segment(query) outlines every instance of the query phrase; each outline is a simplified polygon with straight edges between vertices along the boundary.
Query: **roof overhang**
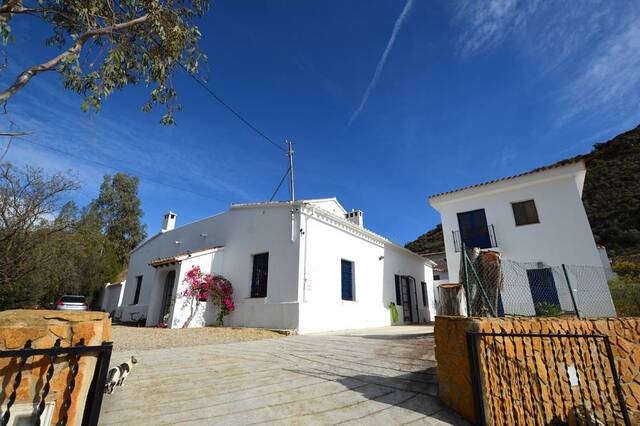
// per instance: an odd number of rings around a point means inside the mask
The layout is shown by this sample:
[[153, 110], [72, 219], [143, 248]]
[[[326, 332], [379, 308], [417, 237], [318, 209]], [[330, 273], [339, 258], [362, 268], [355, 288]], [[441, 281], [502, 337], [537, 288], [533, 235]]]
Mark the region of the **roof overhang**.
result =
[[151, 260], [148, 264], [153, 267], [156, 268], [165, 266], [169, 266], [181, 263], [183, 260], [195, 257], [206, 255], [223, 249], [223, 246], [217, 246], [195, 251], [191, 252], [187, 252], [167, 257], [158, 258]]
[[465, 187], [455, 190], [430, 196], [428, 200], [432, 207], [437, 208], [441, 205], [456, 201], [514, 189], [572, 176], [575, 178], [577, 188], [581, 196], [586, 172], [586, 167], [583, 160], [575, 160], [568, 162], [562, 162], [551, 166], [543, 167], [521, 174]]

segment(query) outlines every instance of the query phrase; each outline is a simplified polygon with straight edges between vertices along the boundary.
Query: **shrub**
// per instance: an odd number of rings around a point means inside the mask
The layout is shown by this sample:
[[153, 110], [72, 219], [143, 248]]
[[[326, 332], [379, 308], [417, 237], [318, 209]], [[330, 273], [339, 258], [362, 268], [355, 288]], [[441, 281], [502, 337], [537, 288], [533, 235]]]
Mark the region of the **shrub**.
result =
[[617, 277], [609, 282], [609, 286], [613, 302], [618, 316], [640, 316], [640, 264], [631, 262], [620, 262], [615, 264], [613, 268], [617, 275]]

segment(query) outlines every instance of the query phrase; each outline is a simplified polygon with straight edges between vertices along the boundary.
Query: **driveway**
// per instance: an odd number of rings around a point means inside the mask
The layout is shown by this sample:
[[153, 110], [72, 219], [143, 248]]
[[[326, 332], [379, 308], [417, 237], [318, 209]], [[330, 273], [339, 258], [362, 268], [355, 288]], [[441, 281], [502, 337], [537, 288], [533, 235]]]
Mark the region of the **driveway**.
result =
[[105, 395], [100, 423], [106, 425], [214, 424], [226, 425], [270, 423], [275, 424], [465, 424], [462, 420], [438, 401], [435, 368], [433, 328], [428, 326], [401, 326], [345, 332], [329, 333], [233, 343], [114, 353], [112, 362], [121, 362], [133, 353], [140, 361], [129, 377], [125, 387], [119, 388], [111, 395]]

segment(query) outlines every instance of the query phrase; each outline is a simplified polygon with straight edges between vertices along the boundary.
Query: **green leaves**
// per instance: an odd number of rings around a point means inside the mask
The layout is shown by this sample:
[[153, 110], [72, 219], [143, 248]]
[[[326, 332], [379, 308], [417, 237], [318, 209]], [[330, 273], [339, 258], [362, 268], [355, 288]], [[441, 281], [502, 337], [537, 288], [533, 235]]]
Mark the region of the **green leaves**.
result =
[[[209, 2], [201, 0], [170, 0], [166, 1], [150, 0], [40, 0], [36, 2], [21, 2], [12, 9], [3, 11], [0, 5], [0, 34], [5, 44], [13, 36], [10, 21], [23, 17], [27, 13], [11, 13], [20, 9], [50, 25], [51, 35], [46, 39], [45, 45], [63, 50], [50, 59], [31, 69], [33, 75], [48, 70], [54, 70], [61, 74], [64, 87], [85, 97], [81, 107], [83, 111], [98, 111], [103, 100], [116, 91], [141, 81], [151, 90], [149, 98], [142, 108], [144, 112], [151, 112], [155, 106], [163, 106], [165, 110], [160, 119], [161, 124], [175, 124], [174, 113], [180, 109], [177, 99], [177, 94], [172, 82], [172, 77], [181, 64], [189, 73], [197, 73], [201, 62], [207, 59], [198, 46], [201, 34], [194, 21], [208, 10]], [[5, 101], [27, 83], [28, 79], [20, 84], [15, 83], [0, 95], [0, 101]]]

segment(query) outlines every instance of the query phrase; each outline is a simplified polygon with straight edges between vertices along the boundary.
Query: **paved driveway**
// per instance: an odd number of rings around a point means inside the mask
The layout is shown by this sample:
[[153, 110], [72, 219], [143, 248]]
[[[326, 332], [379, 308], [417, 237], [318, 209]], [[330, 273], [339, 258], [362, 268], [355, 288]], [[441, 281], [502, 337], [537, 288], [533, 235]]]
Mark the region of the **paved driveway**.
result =
[[[411, 326], [372, 329], [350, 332], [330, 333], [245, 342], [134, 352], [140, 361], [124, 387], [105, 397], [100, 424], [150, 424], [208, 424], [225, 425], [269, 423], [280, 424], [463, 424], [462, 420], [438, 402], [432, 327]], [[113, 360], [119, 362], [131, 353], [114, 353]]]

